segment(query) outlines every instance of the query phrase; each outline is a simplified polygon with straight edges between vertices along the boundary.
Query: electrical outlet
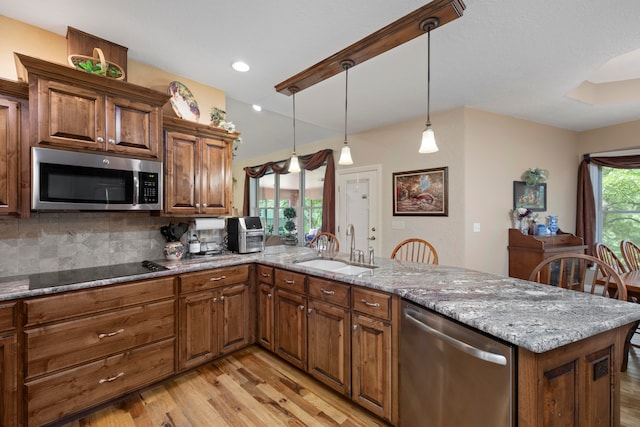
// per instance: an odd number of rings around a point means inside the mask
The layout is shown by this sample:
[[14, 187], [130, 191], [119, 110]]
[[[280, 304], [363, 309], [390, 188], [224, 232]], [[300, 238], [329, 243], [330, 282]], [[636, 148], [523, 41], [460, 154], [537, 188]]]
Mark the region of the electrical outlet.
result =
[[474, 223], [473, 226], [473, 232], [477, 232], [476, 233], [480, 232], [480, 223]]

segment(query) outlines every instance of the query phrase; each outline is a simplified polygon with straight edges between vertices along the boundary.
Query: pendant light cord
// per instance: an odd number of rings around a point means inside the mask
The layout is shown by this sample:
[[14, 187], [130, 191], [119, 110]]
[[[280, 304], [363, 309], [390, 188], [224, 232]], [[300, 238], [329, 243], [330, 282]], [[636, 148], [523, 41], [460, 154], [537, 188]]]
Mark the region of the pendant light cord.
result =
[[296, 152], [296, 112], [295, 99], [295, 95], [296, 91], [295, 90], [292, 92], [293, 106], [293, 153], [295, 156]]
[[347, 139], [347, 126], [348, 120], [347, 122], [348, 102], [348, 74], [350, 66], [348, 65], [344, 65], [345, 71], [345, 105], [344, 126], [344, 145], [348, 144]]
[[427, 121], [426, 125], [429, 126], [431, 125], [430, 118], [430, 39], [431, 25], [429, 25], [427, 33], [428, 37], [428, 61], [427, 84]]

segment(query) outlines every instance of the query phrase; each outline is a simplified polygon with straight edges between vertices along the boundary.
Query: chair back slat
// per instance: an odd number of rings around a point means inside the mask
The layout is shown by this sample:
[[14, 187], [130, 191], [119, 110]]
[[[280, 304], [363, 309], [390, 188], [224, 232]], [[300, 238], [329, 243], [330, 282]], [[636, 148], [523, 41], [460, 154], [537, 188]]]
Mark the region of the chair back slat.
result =
[[417, 238], [410, 238], [399, 243], [392, 252], [391, 258], [411, 262], [419, 263], [438, 264], [438, 255], [436, 249], [430, 243], [425, 240]]
[[633, 242], [627, 239], [621, 241], [620, 245], [621, 253], [629, 271], [635, 271], [640, 270], [640, 247]]
[[335, 253], [339, 252], [339, 242], [336, 236], [329, 232], [320, 232], [311, 240], [307, 246], [313, 248], [324, 251], [328, 253]]
[[620, 274], [626, 273], [628, 270], [623, 262], [613, 251], [610, 247], [603, 243], [597, 242], [594, 246], [594, 253], [597, 258], [603, 261], [610, 266]]

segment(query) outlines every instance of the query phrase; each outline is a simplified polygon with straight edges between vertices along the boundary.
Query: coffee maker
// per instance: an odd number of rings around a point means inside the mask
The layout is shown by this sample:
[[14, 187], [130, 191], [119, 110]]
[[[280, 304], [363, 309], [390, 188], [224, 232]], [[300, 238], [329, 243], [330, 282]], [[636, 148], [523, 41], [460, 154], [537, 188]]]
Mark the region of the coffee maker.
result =
[[189, 230], [188, 247], [189, 254], [193, 256], [203, 256], [214, 255], [222, 253], [224, 249], [224, 242], [225, 220], [222, 218], [196, 218], [191, 226]]

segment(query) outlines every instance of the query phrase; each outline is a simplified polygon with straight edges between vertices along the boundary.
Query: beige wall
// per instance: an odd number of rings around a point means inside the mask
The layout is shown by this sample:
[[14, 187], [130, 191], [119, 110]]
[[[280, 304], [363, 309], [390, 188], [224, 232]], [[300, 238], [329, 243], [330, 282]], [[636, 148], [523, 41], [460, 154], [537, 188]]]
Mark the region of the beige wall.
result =
[[621, 150], [626, 149], [636, 149], [640, 148], [640, 120], [621, 124], [583, 132], [579, 134], [579, 157], [586, 153], [592, 153]]

